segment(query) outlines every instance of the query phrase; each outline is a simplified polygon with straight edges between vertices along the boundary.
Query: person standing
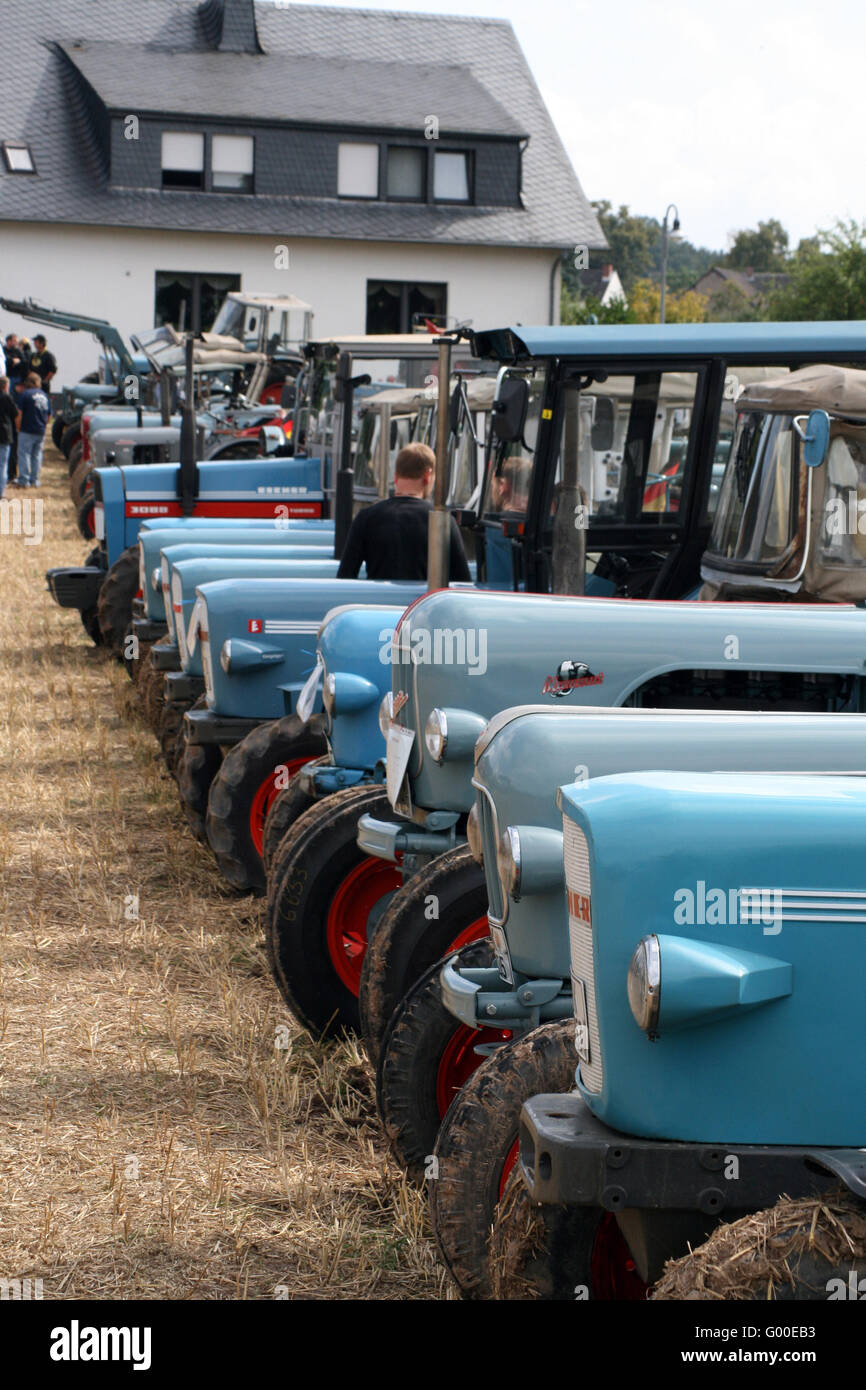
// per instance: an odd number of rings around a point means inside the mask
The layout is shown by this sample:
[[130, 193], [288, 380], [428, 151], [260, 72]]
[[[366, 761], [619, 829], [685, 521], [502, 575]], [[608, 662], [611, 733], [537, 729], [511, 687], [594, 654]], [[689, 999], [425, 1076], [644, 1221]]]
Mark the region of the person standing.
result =
[[29, 370], [38, 374], [43, 391], [47, 394], [50, 392], [51, 382], [57, 370], [57, 362], [52, 353], [48, 350], [45, 336], [41, 334], [35, 334], [33, 340], [34, 350], [30, 357]]
[[17, 388], [17, 394], [20, 413], [18, 425], [18, 487], [40, 487], [41, 464], [45, 430], [50, 413], [50, 401], [41, 384], [39, 376], [32, 371]]
[[[363, 563], [369, 578], [379, 580], [424, 580], [427, 576], [428, 527], [436, 456], [428, 445], [414, 443], [402, 448], [395, 462], [394, 495], [363, 510], [355, 517], [350, 528], [337, 574], [337, 578], [356, 578]], [[458, 527], [452, 516], [451, 527], [449, 576], [451, 581], [470, 581], [470, 574]]]
[[[16, 333], [9, 333], [6, 337], [4, 348], [6, 359], [6, 374], [9, 380], [9, 391], [14, 402], [18, 385], [27, 375], [29, 368], [29, 354], [20, 341]], [[13, 435], [8, 462], [7, 479], [12, 482], [17, 475], [17, 426], [13, 426]]]
[[8, 463], [19, 411], [9, 392], [10, 381], [6, 375], [0, 375], [0, 499], [4, 495], [7, 479]]

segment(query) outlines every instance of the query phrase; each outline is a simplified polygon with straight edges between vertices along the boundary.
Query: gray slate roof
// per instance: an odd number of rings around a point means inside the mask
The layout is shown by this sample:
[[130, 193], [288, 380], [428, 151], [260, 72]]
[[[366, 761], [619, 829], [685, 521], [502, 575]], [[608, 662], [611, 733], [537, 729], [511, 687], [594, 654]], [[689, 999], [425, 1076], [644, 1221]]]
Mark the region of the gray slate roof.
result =
[[[213, 51], [214, 3], [204, 14], [192, 0], [29, 0], [4, 7], [4, 99], [0, 116], [0, 139], [29, 139], [39, 176], [9, 175], [0, 161], [0, 219], [274, 235], [280, 238], [313, 237], [549, 247], [604, 246], [603, 235], [550, 118], [510, 24], [496, 20], [315, 7], [255, 5], [257, 37], [265, 58], [225, 52], [226, 46], [244, 47], [250, 30], [239, 10], [226, 11], [221, 52]], [[92, 84], [126, 109], [133, 103], [105, 60], [109, 46], [117, 53], [139, 45], [139, 64], [124, 67], [130, 87], [144, 100], [162, 72], [172, 74], [170, 90], [165, 83], [164, 108], [206, 114], [225, 98], [226, 83], [213, 81], [211, 63], [232, 64], [278, 63], [300, 95], [237, 76], [233, 100], [243, 98], [243, 112], [301, 109], [300, 102], [319, 98], [315, 81], [302, 76], [305, 65], [327, 80], [327, 96], [358, 123], [371, 116], [371, 98], [396, 122], [409, 108], [414, 70], [435, 71], [468, 124], [489, 123], [500, 113], [497, 133], [529, 132], [530, 140], [523, 159], [523, 208], [353, 202], [330, 198], [272, 197], [110, 188], [84, 119], [71, 114], [67, 65], [58, 44], [79, 64], [92, 63]]]

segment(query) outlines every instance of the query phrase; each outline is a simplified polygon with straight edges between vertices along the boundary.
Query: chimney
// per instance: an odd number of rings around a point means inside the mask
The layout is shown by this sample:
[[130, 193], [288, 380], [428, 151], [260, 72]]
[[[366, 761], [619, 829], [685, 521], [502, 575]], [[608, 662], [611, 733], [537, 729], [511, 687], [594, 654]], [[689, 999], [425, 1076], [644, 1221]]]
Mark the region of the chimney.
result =
[[198, 7], [199, 19], [207, 41], [215, 51], [260, 54], [264, 52], [257, 35], [254, 0], [205, 0]]
[[613, 268], [612, 263], [606, 263], [601, 268], [601, 272], [602, 276], [605, 280], [609, 280], [612, 274]]

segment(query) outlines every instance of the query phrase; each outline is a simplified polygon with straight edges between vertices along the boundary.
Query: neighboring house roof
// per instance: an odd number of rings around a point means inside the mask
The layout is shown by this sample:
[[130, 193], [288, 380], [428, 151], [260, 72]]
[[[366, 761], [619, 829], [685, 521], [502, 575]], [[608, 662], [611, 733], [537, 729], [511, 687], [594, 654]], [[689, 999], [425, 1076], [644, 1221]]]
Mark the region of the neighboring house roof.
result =
[[618, 273], [610, 266], [590, 267], [575, 273], [583, 297], [592, 297], [604, 305], [617, 298], [626, 299]]
[[[0, 173], [0, 219], [83, 224], [311, 237], [548, 247], [605, 246], [604, 235], [563, 148], [510, 24], [496, 20], [294, 5], [255, 5], [249, 1], [131, 0], [29, 0], [3, 13], [4, 45], [15, 58], [6, 65], [0, 139], [28, 139], [33, 152], [37, 176]], [[152, 105], [164, 115], [246, 118], [339, 126], [422, 129], [429, 113], [438, 114], [442, 129], [514, 138], [528, 132], [522, 175], [523, 207], [350, 201], [333, 197], [266, 196], [111, 186], [93, 133], [103, 108], [144, 113]]]
[[790, 276], [783, 272], [771, 272], [741, 271], [715, 265], [706, 272], [691, 286], [691, 290], [709, 297], [719, 292], [727, 285], [732, 285], [739, 289], [749, 300], [759, 297], [785, 286], [790, 281]]

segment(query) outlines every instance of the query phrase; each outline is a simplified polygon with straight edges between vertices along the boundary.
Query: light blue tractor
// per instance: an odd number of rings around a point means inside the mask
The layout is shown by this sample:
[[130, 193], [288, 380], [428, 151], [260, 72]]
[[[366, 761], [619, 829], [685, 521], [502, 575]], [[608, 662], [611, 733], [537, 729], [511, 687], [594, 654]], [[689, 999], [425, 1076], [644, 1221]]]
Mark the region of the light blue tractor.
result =
[[[644, 1298], [667, 1258], [686, 1253], [721, 1221], [774, 1206], [780, 1195], [826, 1199], [841, 1186], [861, 1211], [866, 1193], [866, 1069], [860, 1064], [865, 902], [858, 851], [866, 816], [862, 750], [855, 735], [849, 746], [849, 775], [776, 775], [766, 772], [634, 772], [561, 787], [559, 793], [572, 984], [576, 1005], [576, 1082], [528, 1100], [520, 1122], [520, 1166], [536, 1231], [535, 1255], [518, 1239], [512, 1276], [552, 1297]], [[763, 1299], [828, 1299], [833, 1283], [859, 1287], [864, 1264], [862, 1243], [842, 1241], [842, 1256], [824, 1255], [808, 1225], [789, 1230], [784, 1268], [771, 1271], [754, 1295]], [[503, 1216], [493, 1254], [501, 1250], [511, 1218]], [[842, 716], [832, 722], [842, 741], [852, 726]], [[517, 1187], [511, 1213], [525, 1195]]]

